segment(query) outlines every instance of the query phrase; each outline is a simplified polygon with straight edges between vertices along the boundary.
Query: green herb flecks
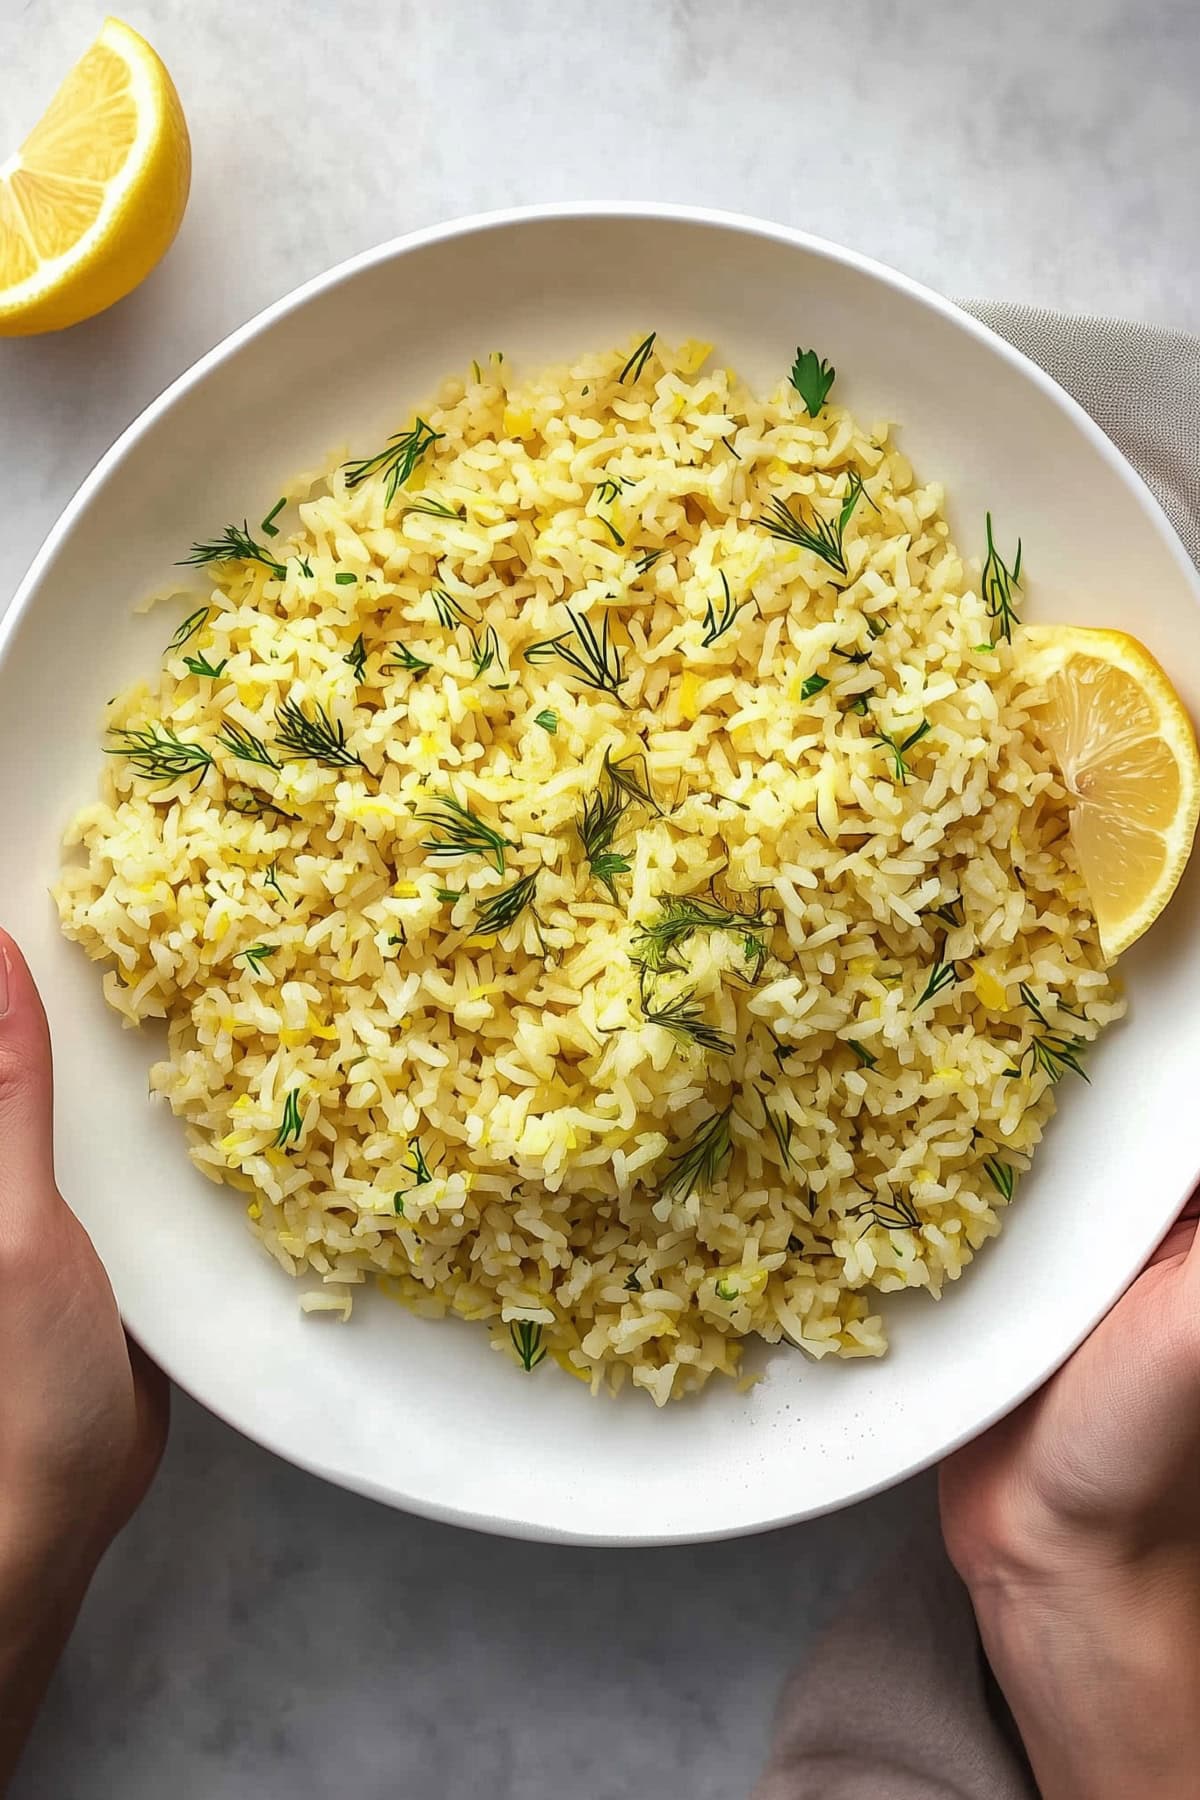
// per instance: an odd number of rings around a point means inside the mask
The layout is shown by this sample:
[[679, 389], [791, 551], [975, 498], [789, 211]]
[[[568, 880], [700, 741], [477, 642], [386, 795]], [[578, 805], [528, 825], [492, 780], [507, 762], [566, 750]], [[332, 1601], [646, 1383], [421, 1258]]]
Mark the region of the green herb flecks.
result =
[[200, 744], [183, 740], [170, 728], [159, 725], [151, 725], [141, 728], [113, 730], [111, 734], [118, 741], [105, 749], [105, 754], [125, 757], [140, 775], [166, 785], [182, 777], [194, 775], [193, 792], [199, 786], [206, 772], [213, 764], [211, 752]]
[[261, 973], [264, 965], [269, 958], [278, 952], [279, 945], [260, 943], [249, 947], [243, 951], [237, 953], [255, 973]]
[[237, 759], [273, 769], [280, 767], [265, 743], [246, 728], [235, 722], [225, 720], [217, 736], [217, 743]]
[[652, 353], [657, 333], [652, 331], [636, 348], [620, 372], [617, 379], [622, 383], [639, 380]]
[[599, 634], [587, 617], [568, 606], [567, 613], [571, 623], [571, 631], [528, 645], [524, 659], [532, 665], [556, 657], [565, 663], [587, 687], [609, 694], [624, 706], [620, 690], [625, 678], [620, 654], [610, 635], [610, 619], [607, 611], [603, 612]]
[[635, 566], [636, 572], [640, 576], [648, 572], [660, 558], [667, 554], [665, 547], [644, 553], [636, 559]]
[[701, 1123], [688, 1139], [679, 1144], [672, 1153], [661, 1191], [666, 1199], [685, 1198], [694, 1192], [711, 1189], [724, 1172], [732, 1153], [730, 1126], [733, 1108], [731, 1104]]
[[168, 654], [181, 648], [206, 624], [212, 610], [207, 604], [197, 609], [187, 616], [179, 626], [167, 645], [164, 654]]
[[284, 579], [287, 573], [286, 565], [281, 563], [261, 544], [250, 535], [246, 521], [241, 528], [230, 524], [220, 538], [206, 543], [195, 543], [186, 557], [180, 560], [179, 566], [197, 566], [228, 561], [253, 562], [263, 566], [277, 578]]
[[994, 1155], [984, 1158], [983, 1166], [988, 1178], [1006, 1203], [1011, 1203], [1018, 1172], [1010, 1165]]
[[949, 900], [927, 909], [928, 916], [937, 919], [949, 927], [956, 929], [961, 927], [964, 922], [962, 898], [955, 895]]
[[273, 888], [280, 898], [286, 901], [286, 897], [279, 880], [277, 860], [273, 860], [268, 867], [264, 874], [264, 885]]
[[498, 935], [516, 922], [528, 907], [536, 924], [541, 925], [534, 904], [537, 882], [542, 870], [536, 870], [517, 879], [507, 887], [479, 902], [476, 907], [473, 935], [478, 936]]
[[815, 674], [808, 677], [801, 683], [800, 696], [801, 701], [809, 700], [829, 686], [828, 678]]
[[651, 791], [645, 755], [635, 754], [613, 761], [611, 757], [611, 750], [606, 748], [602, 764], [602, 775], [615, 790], [623, 794], [628, 802], [644, 805], [661, 817], [662, 810]]
[[546, 1353], [543, 1343], [543, 1325], [528, 1321], [515, 1321], [510, 1324], [510, 1337], [514, 1350], [523, 1369], [530, 1373], [544, 1360]]
[[418, 417], [413, 428], [393, 436], [383, 450], [370, 457], [349, 463], [345, 467], [346, 487], [352, 490], [373, 475], [386, 476], [385, 507], [392, 504], [398, 491], [407, 481], [420, 461], [435, 442], [439, 441], [444, 434], [436, 432], [424, 421]]
[[843, 576], [847, 573], [843, 542], [844, 524], [842, 515], [836, 520], [828, 519], [814, 510], [809, 521], [802, 512], [793, 513], [782, 500], [775, 498], [768, 503], [767, 516], [758, 521], [772, 537], [811, 552]]
[[731, 1056], [735, 1049], [734, 1041], [729, 1035], [708, 1024], [692, 988], [660, 1003], [648, 990], [644, 973], [641, 991], [641, 1008], [646, 1021], [660, 1026], [681, 1042], [725, 1056]]
[[442, 587], [435, 587], [431, 593], [435, 614], [439, 624], [448, 630], [454, 630], [460, 626], [479, 622], [463, 602], [459, 600]]
[[795, 360], [792, 367], [790, 378], [791, 384], [803, 401], [810, 417], [816, 418], [822, 409], [835, 378], [836, 370], [814, 351], [797, 348]]
[[767, 946], [760, 934], [764, 927], [761, 915], [728, 907], [716, 900], [702, 896], [669, 894], [661, 897], [658, 917], [636, 927], [631, 944], [630, 956], [637, 966], [653, 974], [684, 969], [685, 965], [679, 961], [678, 952], [694, 933], [723, 932], [738, 936], [756, 977], [767, 954]]
[[791, 1145], [795, 1128], [794, 1121], [785, 1114], [778, 1113], [771, 1108], [766, 1094], [758, 1090], [759, 1099], [763, 1109], [764, 1119], [772, 1134], [778, 1147], [785, 1169], [792, 1163]]
[[279, 527], [275, 525], [274, 521], [287, 504], [287, 496], [279, 499], [260, 524], [260, 530], [268, 537], [275, 537], [279, 535]]
[[299, 1141], [303, 1128], [300, 1107], [300, 1090], [296, 1088], [289, 1091], [285, 1099], [281, 1123], [273, 1141], [274, 1147], [283, 1148]]
[[959, 982], [963, 978], [954, 962], [936, 960], [930, 970], [924, 987], [915, 1004], [914, 1011], [918, 1009], [934, 998], [937, 994]]
[[209, 662], [207, 656], [202, 653], [195, 656], [187, 656], [183, 659], [186, 668], [193, 675], [199, 678], [217, 679], [227, 666], [228, 658], [224, 658], [215, 665]]
[[732, 627], [741, 611], [751, 604], [748, 599], [734, 605], [726, 575], [722, 570], [719, 574], [723, 592], [720, 610], [715, 609], [711, 598], [706, 597], [704, 628], [701, 642], [706, 647], [711, 647]]
[[357, 584], [358, 577], [354, 572], [342, 571], [335, 573], [334, 580], [336, 585], [350, 585]]
[[598, 522], [610, 535], [616, 547], [624, 548], [626, 541], [624, 537], [613, 523], [602, 515], [597, 513], [589, 516], [596, 518]]
[[481, 642], [474, 633], [470, 633], [471, 645], [471, 659], [474, 673], [477, 679], [494, 667], [501, 673], [504, 668], [502, 646], [494, 626], [488, 624]]
[[846, 1038], [845, 1042], [854, 1054], [860, 1065], [869, 1068], [877, 1067], [878, 1058], [865, 1046], [860, 1041]]
[[906, 785], [911, 773], [906, 757], [907, 752], [916, 746], [932, 729], [930, 722], [926, 719], [910, 733], [901, 739], [889, 734], [878, 733], [873, 740], [876, 744], [886, 749], [892, 759], [894, 778], [900, 785]]
[[418, 500], [411, 502], [403, 509], [404, 515], [419, 514], [445, 520], [461, 522], [466, 518], [466, 507], [461, 505], [456, 507], [431, 496], [423, 496]]
[[442, 886], [435, 889], [435, 896], [440, 903], [452, 905], [462, 898], [465, 890], [456, 890]]
[[558, 727], [558, 714], [550, 709], [544, 709], [535, 716], [535, 724], [550, 735], [555, 735]]
[[921, 1216], [908, 1196], [874, 1196], [848, 1211], [845, 1217], [865, 1220], [864, 1230], [874, 1224], [886, 1230], [921, 1230], [923, 1223]]
[[635, 1269], [627, 1276], [623, 1285], [625, 1291], [637, 1293], [643, 1292], [638, 1271]]
[[616, 501], [621, 491], [625, 487], [633, 485], [629, 479], [624, 477], [606, 477], [597, 483], [594, 492], [599, 502], [608, 505]]
[[993, 647], [1000, 639], [1011, 641], [1013, 626], [1019, 621], [1013, 596], [1014, 589], [1019, 590], [1022, 564], [1022, 545], [1019, 539], [1011, 570], [994, 546], [992, 517], [989, 511], [986, 515], [987, 554], [981, 580], [981, 590], [986, 610], [993, 623]]
[[356, 638], [349, 652], [343, 656], [343, 661], [353, 670], [356, 683], [360, 685], [365, 681], [366, 667], [369, 653], [365, 645], [364, 635], [361, 631]]
[[627, 802], [623, 794], [609, 783], [603, 783], [596, 792], [585, 797], [582, 813], [576, 827], [583, 851], [593, 877], [604, 887], [613, 903], [619, 903], [614, 877], [630, 873], [632, 866], [627, 858], [611, 850], [617, 827], [626, 809]]
[[1086, 1082], [1091, 1081], [1079, 1060], [1079, 1055], [1086, 1047], [1086, 1040], [1064, 1033], [1050, 1023], [1043, 1008], [1027, 983], [1020, 983], [1019, 990], [1021, 999], [1034, 1018], [1037, 1029], [1018, 1062], [1004, 1072], [1010, 1078], [1017, 1078], [1024, 1072], [1026, 1063], [1044, 1072], [1052, 1083], [1057, 1083], [1068, 1069]]
[[432, 664], [416, 655], [409, 647], [399, 641], [392, 646], [391, 658], [381, 665], [381, 674], [393, 673], [398, 670], [411, 674], [414, 681], [419, 681], [431, 669]]
[[413, 1187], [418, 1188], [428, 1184], [433, 1178], [433, 1170], [428, 1163], [418, 1136], [409, 1140], [408, 1151], [408, 1159], [400, 1165], [413, 1176]]
[[320, 703], [314, 702], [312, 717], [306, 712], [302, 703], [291, 697], [276, 709], [277, 742], [293, 760], [311, 760], [329, 768], [367, 767], [362, 759], [348, 747], [346, 728], [339, 721], [335, 721]]
[[437, 797], [438, 810], [416, 813], [417, 822], [435, 827], [440, 834], [422, 842], [421, 848], [434, 858], [447, 859], [472, 854], [484, 855], [501, 875], [505, 872], [505, 851], [517, 847], [450, 793]]

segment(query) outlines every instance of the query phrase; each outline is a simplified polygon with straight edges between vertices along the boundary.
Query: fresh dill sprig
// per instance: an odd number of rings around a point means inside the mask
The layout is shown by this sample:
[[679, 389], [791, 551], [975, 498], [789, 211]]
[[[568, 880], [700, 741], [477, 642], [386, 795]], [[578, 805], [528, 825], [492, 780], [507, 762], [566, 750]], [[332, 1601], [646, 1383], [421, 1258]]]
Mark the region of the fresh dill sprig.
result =
[[269, 796], [240, 783], [232, 783], [227, 787], [225, 804], [238, 815], [249, 817], [264, 817], [269, 815], [296, 823], [297, 815], [287, 812]]
[[517, 847], [449, 793], [437, 797], [437, 806], [440, 810], [416, 813], [416, 821], [436, 827], [441, 835], [422, 842], [421, 848], [433, 857], [445, 859], [470, 854], [481, 854], [491, 862], [499, 875], [505, 873], [505, 851]]
[[959, 928], [964, 924], [963, 903], [960, 896], [954, 896], [948, 901], [927, 909], [928, 915], [939, 920], [944, 924], [955, 929]]
[[272, 944], [259, 943], [237, 953], [255, 973], [261, 973], [264, 962], [275, 954], [280, 946]]
[[264, 874], [264, 885], [272, 887], [282, 900], [287, 900], [279, 881], [277, 858], [270, 863]]
[[859, 666], [870, 662], [870, 650], [864, 650], [847, 651], [838, 646], [834, 646], [834, 653], [852, 665]]
[[534, 723], [550, 735], [556, 735], [558, 724], [558, 714], [550, 709], [544, 709], [535, 716]]
[[603, 612], [599, 635], [586, 616], [568, 606], [566, 610], [571, 623], [571, 631], [529, 645], [524, 653], [526, 662], [535, 664], [556, 656], [568, 665], [587, 686], [612, 695], [620, 704], [625, 705], [619, 690], [625, 679], [620, 653], [610, 636], [610, 620], [608, 611]]
[[202, 653], [195, 656], [187, 656], [183, 659], [185, 666], [190, 673], [197, 677], [215, 679], [219, 677], [227, 665], [229, 658], [224, 658], [216, 665], [211, 664], [206, 655]]
[[515, 1352], [525, 1372], [531, 1372], [545, 1359], [546, 1351], [543, 1342], [543, 1326], [539, 1323], [528, 1321], [515, 1321], [510, 1324], [510, 1338]]
[[720, 1112], [712, 1115], [701, 1123], [688, 1139], [679, 1144], [673, 1152], [661, 1191], [664, 1197], [670, 1199], [686, 1197], [701, 1188], [710, 1189], [720, 1177], [732, 1154], [730, 1125], [733, 1109], [731, 1103]]
[[413, 1186], [420, 1187], [429, 1183], [433, 1178], [433, 1169], [429, 1166], [418, 1136], [409, 1141], [409, 1159], [400, 1165], [414, 1177]]
[[164, 654], [168, 654], [183, 647], [206, 623], [212, 609], [206, 605], [197, 609], [187, 616], [179, 626], [167, 645]]
[[310, 759], [325, 767], [340, 768], [355, 766], [366, 769], [364, 761], [348, 747], [346, 730], [340, 721], [334, 721], [321, 703], [313, 702], [313, 717], [306, 714], [302, 703], [290, 697], [276, 709], [277, 741], [292, 759]]
[[412, 674], [414, 681], [419, 681], [431, 669], [432, 664], [419, 657], [403, 643], [397, 641], [392, 648], [392, 656], [390, 660], [381, 665], [381, 673], [390, 673], [400, 670]]
[[649, 571], [660, 558], [667, 554], [666, 547], [644, 553], [636, 559], [635, 568], [638, 575], [643, 575]]
[[364, 682], [369, 652], [366, 647], [363, 632], [359, 632], [349, 652], [343, 656], [343, 661], [353, 670], [356, 683], [360, 685]]
[[462, 898], [465, 890], [457, 890], [442, 886], [435, 889], [435, 896], [440, 903], [452, 905]]
[[275, 769], [279, 766], [263, 741], [238, 723], [225, 720], [217, 736], [217, 743], [237, 759], [257, 764], [264, 767]]
[[385, 507], [391, 505], [399, 489], [405, 484], [424, 455], [444, 434], [435, 431], [424, 421], [418, 417], [412, 429], [394, 435], [383, 450], [370, 457], [345, 464], [346, 487], [352, 490], [373, 475], [386, 475]]
[[618, 498], [622, 488], [633, 485], [629, 478], [621, 477], [606, 477], [599, 481], [593, 491], [601, 504], [612, 504]]
[[471, 659], [475, 677], [480, 677], [490, 668], [495, 666], [498, 672], [503, 671], [503, 657], [501, 644], [494, 626], [488, 624], [482, 642], [472, 632], [470, 636], [472, 651]]
[[282, 1120], [273, 1142], [274, 1148], [284, 1148], [290, 1143], [298, 1142], [301, 1136], [303, 1127], [300, 1109], [300, 1089], [292, 1088], [285, 1098]]
[[681, 970], [684, 966], [678, 959], [678, 950], [696, 932], [727, 932], [740, 937], [748, 960], [754, 962], [756, 976], [767, 953], [766, 943], [758, 934], [763, 928], [762, 915], [733, 909], [704, 896], [667, 894], [661, 897], [659, 916], [635, 928], [629, 955], [636, 965], [655, 975], [671, 969]]
[[791, 384], [803, 400], [810, 417], [818, 417], [834, 381], [836, 370], [814, 351], [797, 348], [795, 360], [792, 367], [790, 378]]
[[883, 733], [877, 734], [873, 740], [878, 745], [885, 748], [893, 760], [894, 778], [902, 785], [906, 784], [911, 773], [905, 754], [924, 738], [932, 728], [929, 719], [924, 719], [918, 727], [902, 739], [898, 740], [895, 736]]
[[420, 499], [409, 503], [403, 510], [404, 516], [411, 514], [420, 514], [446, 520], [461, 521], [466, 518], [466, 507], [461, 505], [456, 507], [429, 496], [424, 496]]
[[435, 613], [438, 623], [448, 630], [453, 630], [460, 626], [479, 622], [463, 603], [442, 587], [435, 587], [431, 592]]
[[507, 887], [488, 897], [476, 906], [473, 936], [497, 935], [515, 922], [528, 906], [534, 919], [540, 925], [534, 903], [537, 883], [541, 869], [517, 879]]
[[1027, 983], [1020, 983], [1019, 988], [1021, 999], [1041, 1029], [1035, 1032], [1019, 1061], [1004, 1072], [1010, 1078], [1017, 1078], [1024, 1072], [1025, 1062], [1030, 1061], [1033, 1068], [1040, 1068], [1055, 1084], [1068, 1069], [1087, 1082], [1091, 1081], [1079, 1060], [1079, 1053], [1086, 1048], [1086, 1040], [1065, 1034], [1050, 1024], [1045, 1012]]
[[841, 517], [843, 526], [849, 521], [860, 498], [864, 499], [878, 513], [880, 508], [867, 491], [863, 478], [857, 469], [852, 468], [847, 471], [847, 486], [843, 504]]
[[883, 1198], [873, 1196], [866, 1201], [848, 1211], [846, 1217], [863, 1219], [886, 1230], [921, 1230], [923, 1223], [922, 1218], [909, 1196], [890, 1196]]
[[213, 764], [212, 753], [202, 745], [181, 739], [173, 729], [159, 725], [149, 725], [142, 728], [114, 729], [111, 735], [120, 741], [105, 748], [105, 754], [125, 757], [140, 775], [166, 785], [184, 776], [194, 775], [193, 792], [199, 786], [206, 772]]
[[769, 1104], [767, 1095], [761, 1090], [757, 1090], [763, 1109], [765, 1122], [769, 1127], [781, 1154], [785, 1168], [791, 1165], [792, 1161], [791, 1145], [795, 1127], [794, 1122], [788, 1115], [775, 1113]]
[[810, 523], [801, 512], [793, 513], [782, 500], [775, 498], [768, 503], [768, 516], [758, 521], [772, 537], [810, 551], [843, 576], [848, 572], [843, 546], [844, 512], [835, 520], [828, 519], [814, 510]]
[[588, 516], [596, 518], [597, 522], [609, 533], [616, 547], [625, 548], [626, 541], [624, 537], [613, 523], [601, 514], [597, 513]]
[[603, 783], [597, 791], [585, 797], [582, 813], [576, 827], [579, 838], [592, 875], [605, 888], [614, 904], [619, 900], [614, 881], [617, 875], [630, 873], [632, 866], [627, 858], [611, 849], [617, 826], [628, 804], [624, 793], [610, 783]]
[[936, 996], [940, 992], [961, 980], [961, 976], [956, 965], [952, 962], [946, 962], [939, 959], [933, 963], [924, 988], [915, 1004], [914, 1011]]
[[1006, 1203], [1011, 1202], [1017, 1177], [1017, 1171], [1009, 1164], [993, 1154], [984, 1159], [983, 1167], [989, 1179]]
[[701, 641], [704, 647], [710, 647], [732, 627], [741, 611], [751, 604], [750, 600], [744, 600], [735, 605], [732, 600], [729, 584], [724, 572], [720, 570], [719, 575], [723, 591], [723, 596], [719, 613], [714, 607], [711, 598], [706, 597], [704, 629]]
[[624, 383], [630, 379], [635, 382], [640, 378], [652, 353], [657, 333], [652, 331], [635, 349], [618, 376], [618, 381]]
[[648, 769], [645, 756], [639, 753], [613, 761], [610, 748], [606, 748], [602, 764], [602, 775], [614, 789], [624, 794], [628, 802], [642, 804], [661, 817], [662, 810], [650, 789]]
[[734, 1041], [729, 1035], [708, 1024], [692, 988], [660, 1003], [648, 991], [643, 971], [641, 991], [641, 1009], [647, 1022], [661, 1026], [682, 1042], [722, 1055], [731, 1056], [735, 1049]]
[[177, 566], [197, 566], [226, 561], [257, 562], [280, 580], [286, 577], [286, 566], [273, 557], [269, 551], [249, 534], [248, 525], [244, 520], [242, 528], [232, 524], [227, 526], [220, 538], [206, 543], [194, 544], [189, 553]]
[[981, 591], [987, 613], [994, 623], [993, 647], [1000, 639], [1011, 641], [1013, 625], [1019, 622], [1012, 590], [1019, 589], [1022, 564], [1022, 544], [1019, 539], [1014, 562], [1011, 570], [994, 546], [992, 517], [989, 511], [986, 515], [987, 555], [981, 579]]
[[260, 523], [260, 529], [267, 537], [275, 537], [279, 535], [279, 527], [275, 525], [274, 521], [287, 504], [287, 496], [280, 498], [266, 516]]
[[869, 1068], [877, 1067], [878, 1058], [865, 1046], [857, 1040], [848, 1039], [844, 1040], [862, 1066]]
[[817, 674], [812, 674], [802, 682], [800, 689], [800, 701], [806, 701], [822, 691], [830, 685], [828, 679]]

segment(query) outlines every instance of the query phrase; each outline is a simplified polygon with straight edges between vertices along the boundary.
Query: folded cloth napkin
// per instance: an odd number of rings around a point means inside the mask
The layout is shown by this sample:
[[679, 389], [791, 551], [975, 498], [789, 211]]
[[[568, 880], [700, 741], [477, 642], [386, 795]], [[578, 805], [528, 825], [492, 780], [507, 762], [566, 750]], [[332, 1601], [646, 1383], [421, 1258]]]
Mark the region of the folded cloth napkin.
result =
[[[849, 1602], [783, 1692], [769, 1767], [755, 1791], [754, 1800], [1036, 1800], [1036, 1791], [1010, 1720], [983, 1657], [967, 1593], [948, 1564], [931, 1506], [907, 1545]], [[1154, 327], [1060, 314], [1043, 309], [970, 302], [965, 308], [1037, 362], [1082, 404], [1146, 480], [1200, 567], [1200, 339]]]

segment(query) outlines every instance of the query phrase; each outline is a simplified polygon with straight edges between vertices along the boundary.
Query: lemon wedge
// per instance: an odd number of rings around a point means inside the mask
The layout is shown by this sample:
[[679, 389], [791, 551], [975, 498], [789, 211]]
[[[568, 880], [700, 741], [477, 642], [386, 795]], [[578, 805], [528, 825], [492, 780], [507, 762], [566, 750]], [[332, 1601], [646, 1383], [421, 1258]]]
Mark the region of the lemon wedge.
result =
[[1102, 949], [1112, 961], [1153, 925], [1177, 887], [1192, 848], [1200, 805], [1200, 759], [1193, 727], [1179, 697], [1153, 655], [1134, 637], [1112, 630], [1050, 625], [1023, 627], [1014, 646], [1021, 676], [1042, 695], [1035, 698], [1035, 718], [1072, 799], [1071, 836], [1097, 920]]
[[165, 67], [149, 44], [124, 23], [109, 17], [94, 43], [69, 73], [48, 108], [18, 152], [0, 164], [0, 336], [17, 336], [64, 328], [96, 314], [130, 292], [160, 260], [176, 234], [186, 206], [191, 170], [190, 142], [178, 95]]

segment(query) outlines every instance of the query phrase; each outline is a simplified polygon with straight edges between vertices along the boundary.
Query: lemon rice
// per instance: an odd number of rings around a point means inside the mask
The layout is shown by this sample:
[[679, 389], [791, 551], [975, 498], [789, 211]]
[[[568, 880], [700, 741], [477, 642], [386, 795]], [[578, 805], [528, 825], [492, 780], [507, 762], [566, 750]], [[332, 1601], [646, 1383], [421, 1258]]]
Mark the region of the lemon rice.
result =
[[196, 548], [215, 582], [188, 598], [161, 670], [110, 705], [102, 793], [75, 821], [58, 898], [65, 930], [105, 967], [105, 995], [127, 1023], [166, 1018], [170, 1051], [151, 1079], [184, 1122], [196, 1167], [237, 1191], [256, 1235], [301, 1284], [303, 1305], [344, 1315], [368, 1277], [418, 1311], [478, 1321], [519, 1370], [563, 1369], [596, 1387], [632, 1382], [660, 1403], [738, 1370], [754, 1337], [822, 1356], [875, 1356], [886, 1348], [877, 1297], [907, 1287], [939, 1294], [995, 1232], [1053, 1108], [1056, 1081], [1076, 1079], [1096, 1032], [1120, 1011], [1068, 833], [1070, 798], [1035, 728], [1030, 691], [943, 519], [941, 490], [918, 480], [889, 433], [785, 382], [763, 400], [691, 344], [678, 353], [652, 341], [526, 379], [495, 358], [453, 381], [390, 442], [289, 487], [287, 507]]

